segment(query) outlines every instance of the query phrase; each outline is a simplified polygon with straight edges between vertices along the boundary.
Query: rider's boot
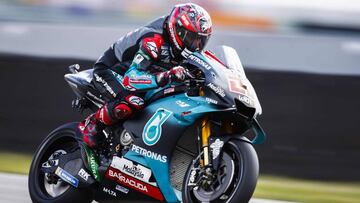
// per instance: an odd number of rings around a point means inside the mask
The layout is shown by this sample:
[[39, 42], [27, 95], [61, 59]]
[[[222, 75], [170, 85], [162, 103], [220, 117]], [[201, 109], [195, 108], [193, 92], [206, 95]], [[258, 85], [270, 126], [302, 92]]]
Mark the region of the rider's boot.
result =
[[106, 137], [102, 131], [105, 127], [111, 125], [120, 120], [124, 120], [132, 115], [132, 110], [127, 103], [123, 102], [119, 104], [107, 104], [102, 107], [95, 113], [87, 117], [84, 121], [79, 124], [79, 128], [83, 134], [83, 140], [88, 146], [92, 148], [96, 148], [100, 146], [104, 142]]

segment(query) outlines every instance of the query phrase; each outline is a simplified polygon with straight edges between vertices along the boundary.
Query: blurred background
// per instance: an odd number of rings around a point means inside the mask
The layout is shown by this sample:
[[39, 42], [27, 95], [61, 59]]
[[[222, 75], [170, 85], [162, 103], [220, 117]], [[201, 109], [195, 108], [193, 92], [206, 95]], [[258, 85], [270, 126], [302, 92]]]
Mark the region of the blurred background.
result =
[[[240, 56], [249, 80], [253, 83], [263, 108], [263, 114], [259, 119], [268, 135], [268, 141], [264, 144], [256, 147], [260, 159], [261, 177], [255, 196], [265, 198], [304, 202], [360, 202], [360, 136], [359, 132], [360, 98], [360, 0], [212, 0], [200, 1], [193, 1], [208, 10], [213, 20], [214, 32], [207, 48], [211, 50], [216, 46], [224, 44], [234, 47]], [[82, 120], [85, 116], [71, 109], [71, 101], [76, 97], [63, 79], [69, 65], [79, 63], [84, 69], [91, 68], [96, 59], [116, 40], [128, 32], [162, 15], [167, 15], [174, 4], [190, 1], [136, 0], [129, 1], [121, 0], [0, 0], [0, 88], [1, 92], [0, 109], [0, 171], [9, 172], [27, 173], [31, 156], [44, 137], [52, 130], [66, 122]]]

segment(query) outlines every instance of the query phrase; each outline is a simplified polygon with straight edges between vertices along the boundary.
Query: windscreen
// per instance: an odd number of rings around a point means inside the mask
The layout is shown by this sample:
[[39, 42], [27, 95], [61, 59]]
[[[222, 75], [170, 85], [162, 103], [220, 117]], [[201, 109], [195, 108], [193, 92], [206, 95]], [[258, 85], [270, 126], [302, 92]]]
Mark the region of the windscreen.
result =
[[[231, 70], [232, 74], [228, 76], [229, 86], [230, 91], [239, 93], [239, 100], [246, 104], [250, 103], [257, 109], [255, 114], [260, 115], [262, 114], [262, 109], [255, 90], [250, 82], [247, 78], [243, 67], [239, 57], [235, 49], [225, 45], [217, 47], [214, 51], [215, 55], [223, 62], [225, 66], [226, 66]], [[239, 91], [240, 87], [243, 90]], [[252, 101], [248, 101], [249, 98]]]

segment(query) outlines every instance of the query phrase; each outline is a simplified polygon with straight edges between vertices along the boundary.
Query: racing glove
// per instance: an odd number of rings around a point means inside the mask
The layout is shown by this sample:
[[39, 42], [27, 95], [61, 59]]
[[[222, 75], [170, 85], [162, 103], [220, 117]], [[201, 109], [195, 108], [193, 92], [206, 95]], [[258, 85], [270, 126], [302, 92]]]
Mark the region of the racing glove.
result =
[[180, 66], [176, 66], [169, 70], [161, 73], [157, 74], [156, 79], [159, 86], [164, 86], [169, 83], [172, 82], [183, 82], [186, 78], [186, 70], [184, 67]]

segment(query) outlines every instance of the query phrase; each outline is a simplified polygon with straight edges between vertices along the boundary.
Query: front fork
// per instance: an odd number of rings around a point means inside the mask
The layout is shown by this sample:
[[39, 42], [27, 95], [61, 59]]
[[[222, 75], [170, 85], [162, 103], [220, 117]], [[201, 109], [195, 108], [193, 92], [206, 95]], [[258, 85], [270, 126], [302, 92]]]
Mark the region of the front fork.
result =
[[208, 118], [206, 117], [205, 116], [202, 120], [201, 125], [201, 143], [203, 154], [203, 158], [200, 163], [201, 163], [202, 166], [205, 167], [209, 165], [209, 138], [211, 134], [211, 126]]

